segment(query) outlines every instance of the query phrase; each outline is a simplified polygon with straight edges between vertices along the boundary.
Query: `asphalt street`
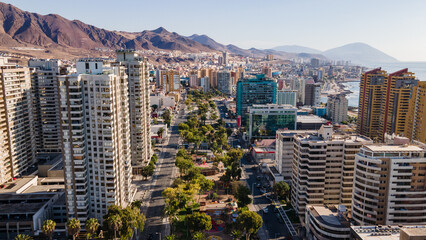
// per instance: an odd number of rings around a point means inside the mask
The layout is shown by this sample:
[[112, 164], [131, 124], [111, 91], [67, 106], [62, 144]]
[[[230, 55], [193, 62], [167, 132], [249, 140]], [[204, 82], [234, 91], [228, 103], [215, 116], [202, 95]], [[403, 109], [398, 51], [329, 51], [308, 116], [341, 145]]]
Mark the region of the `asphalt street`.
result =
[[[287, 228], [274, 211], [274, 206], [271, 205], [271, 201], [261, 191], [256, 185], [259, 183], [264, 186], [265, 182], [266, 181], [258, 180], [256, 176], [262, 176], [258, 169], [256, 164], [249, 162], [245, 157], [242, 161], [242, 166], [247, 183], [250, 188], [254, 193], [253, 205], [256, 210], [258, 214], [262, 216], [264, 224], [263, 226], [267, 239], [289, 239], [290, 234]], [[267, 213], [262, 209], [267, 208]]]
[[171, 185], [176, 173], [175, 160], [179, 137], [178, 128], [178, 124], [184, 121], [183, 116], [184, 112], [181, 109], [172, 123], [169, 131], [169, 135], [162, 146], [156, 146], [160, 149], [159, 158], [156, 166], [156, 170], [150, 181], [140, 181], [139, 191], [143, 189], [146, 191], [142, 195], [142, 200], [144, 204], [142, 210], [146, 217], [146, 221], [144, 230], [139, 238], [140, 239], [150, 239], [154, 240], [159, 239], [164, 239], [169, 232], [169, 224], [164, 216], [163, 210], [165, 205], [164, 199], [161, 194], [163, 190]]

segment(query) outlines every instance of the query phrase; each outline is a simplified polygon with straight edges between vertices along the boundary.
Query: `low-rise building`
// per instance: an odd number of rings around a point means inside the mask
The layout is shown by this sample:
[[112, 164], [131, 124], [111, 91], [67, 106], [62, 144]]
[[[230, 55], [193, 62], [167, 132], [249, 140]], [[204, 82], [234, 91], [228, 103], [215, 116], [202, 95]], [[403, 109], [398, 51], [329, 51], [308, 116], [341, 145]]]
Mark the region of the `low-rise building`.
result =
[[346, 208], [343, 206], [336, 206], [312, 205], [308, 205], [306, 209], [306, 215], [305, 219], [306, 229], [306, 235], [308, 240], [350, 240], [350, 222], [346, 215]]

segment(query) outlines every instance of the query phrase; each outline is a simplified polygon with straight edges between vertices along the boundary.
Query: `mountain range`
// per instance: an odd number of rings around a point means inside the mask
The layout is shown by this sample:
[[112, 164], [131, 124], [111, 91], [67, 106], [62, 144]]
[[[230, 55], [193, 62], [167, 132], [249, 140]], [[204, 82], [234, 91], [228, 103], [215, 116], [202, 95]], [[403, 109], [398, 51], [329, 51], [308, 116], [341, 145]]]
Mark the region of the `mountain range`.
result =
[[192, 53], [226, 51], [244, 57], [264, 57], [268, 54], [273, 54], [277, 59], [310, 58], [314, 57], [322, 59], [328, 58], [340, 60], [344, 59], [353, 61], [368, 56], [371, 61], [378, 59], [387, 61], [396, 60], [391, 57], [367, 45], [359, 43], [328, 50], [324, 52], [309, 48], [298, 46], [283, 46], [272, 49], [243, 49], [233, 45], [222, 45], [206, 35], [199, 35], [183, 36], [160, 27], [154, 30], [146, 30], [139, 32], [112, 31], [96, 27], [77, 20], [69, 20], [59, 15], [54, 14], [42, 15], [21, 10], [13, 5], [0, 2], [0, 51], [24, 53], [23, 55], [45, 57], [77, 57], [100, 54], [117, 49], [153, 50], [158, 51], [178, 51]]

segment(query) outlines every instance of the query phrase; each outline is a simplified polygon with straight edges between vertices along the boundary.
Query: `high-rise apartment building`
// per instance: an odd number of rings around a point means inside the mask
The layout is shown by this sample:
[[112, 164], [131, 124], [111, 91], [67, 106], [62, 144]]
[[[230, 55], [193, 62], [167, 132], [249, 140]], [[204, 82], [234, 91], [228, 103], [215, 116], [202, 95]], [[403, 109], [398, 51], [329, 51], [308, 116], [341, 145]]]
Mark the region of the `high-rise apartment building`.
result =
[[231, 77], [231, 73], [228, 71], [221, 71], [217, 72], [217, 89], [221, 92], [227, 95], [231, 95], [232, 93], [232, 87], [233, 85]]
[[109, 69], [104, 68], [102, 61], [92, 60], [79, 60], [77, 64], [77, 74], [58, 77], [59, 83], [63, 156], [65, 173], [65, 187], [68, 218], [75, 217], [84, 223], [89, 216], [102, 220], [102, 216], [107, 213], [107, 207], [114, 204], [124, 206], [131, 202], [134, 195], [134, 189], [131, 184], [132, 169], [131, 162], [131, 139], [129, 105], [128, 79], [123, 66], [114, 66]]
[[28, 65], [31, 69], [31, 75], [33, 110], [35, 134], [36, 138], [36, 149], [38, 153], [61, 153], [61, 139], [58, 94], [58, 84], [57, 77], [60, 73], [60, 68], [61, 62], [58, 60], [32, 59], [28, 61]]
[[417, 224], [426, 224], [426, 176], [426, 153], [424, 145], [411, 145], [408, 138], [402, 138], [396, 137], [393, 144], [379, 144], [367, 145], [361, 148], [360, 153], [356, 155], [355, 171], [355, 175], [353, 187], [352, 212], [351, 211], [352, 218], [357, 225], [384, 225]]
[[295, 107], [297, 102], [297, 91], [295, 90], [278, 90], [277, 93], [277, 104], [282, 104], [291, 105]]
[[147, 163], [150, 159], [152, 154], [151, 146], [150, 125], [151, 120], [150, 117], [151, 110], [150, 101], [150, 96], [148, 74], [148, 63], [146, 58], [140, 57], [133, 51], [129, 50], [117, 50], [117, 60], [121, 66], [125, 68], [128, 83], [129, 99], [130, 121], [131, 144], [132, 164], [135, 170], [141, 168], [143, 163]]
[[14, 64], [8, 64], [6, 58], [2, 58], [0, 62], [0, 182], [2, 183], [9, 180], [14, 177], [18, 177], [36, 162], [36, 150], [32, 101], [31, 92], [31, 84], [30, 69], [25, 67], [19, 67]]
[[406, 127], [409, 108], [409, 103], [412, 96], [413, 88], [418, 85], [418, 80], [415, 80], [414, 74], [405, 69], [389, 74], [379, 68], [364, 73], [361, 78], [359, 108], [358, 114], [357, 131], [361, 134], [369, 137], [377, 141], [383, 141], [385, 133], [390, 134], [403, 134]]
[[223, 64], [226, 65], [227, 65], [229, 60], [228, 57], [229, 57], [227, 52], [223, 52], [222, 55], [223, 53]]
[[410, 100], [412, 96], [413, 88], [418, 85], [418, 80], [415, 79], [414, 73], [410, 72], [409, 73], [407, 68], [402, 70], [389, 74], [388, 78], [385, 79], [382, 91], [384, 95], [383, 99], [380, 126], [380, 132], [379, 139], [383, 141], [385, 134], [391, 134], [395, 133], [397, 135], [403, 134], [405, 130], [405, 126], [408, 122], [407, 121]]
[[160, 71], [159, 78], [160, 76], [159, 86], [166, 92], [164, 93], [175, 92], [180, 92], [181, 87], [180, 80], [180, 75], [178, 71], [170, 70], [168, 71]]
[[418, 86], [414, 87], [412, 92], [412, 96], [410, 100], [410, 104], [408, 108], [408, 114], [405, 129], [404, 136], [414, 140], [426, 143], [426, 81], [418, 82]]
[[312, 81], [308, 83], [306, 83], [305, 87], [305, 91], [304, 95], [305, 97], [304, 104], [310, 106], [317, 106], [320, 104], [321, 96], [321, 84], [319, 83], [315, 83]]
[[354, 176], [354, 167], [355, 157], [362, 145], [373, 142], [369, 139], [359, 135], [352, 135], [345, 133], [341, 133], [333, 132], [333, 125], [323, 125], [315, 134], [296, 134], [293, 139], [294, 147], [292, 182], [292, 197], [291, 202], [300, 218], [304, 218], [306, 205], [310, 204], [333, 205], [343, 204], [349, 209], [351, 205], [353, 180]]
[[248, 118], [248, 108], [254, 104], [267, 104], [276, 103], [277, 91], [277, 82], [274, 80], [266, 79], [262, 73], [261, 75], [256, 75], [256, 78], [240, 79], [237, 83], [237, 105], [236, 107], [237, 115], [241, 117], [241, 122], [245, 125]]
[[347, 99], [345, 94], [341, 93], [341, 94], [334, 95], [330, 95], [328, 96], [327, 105], [327, 115], [330, 120], [334, 123], [340, 123], [348, 120], [348, 114], [347, 116], [348, 108], [348, 99]]

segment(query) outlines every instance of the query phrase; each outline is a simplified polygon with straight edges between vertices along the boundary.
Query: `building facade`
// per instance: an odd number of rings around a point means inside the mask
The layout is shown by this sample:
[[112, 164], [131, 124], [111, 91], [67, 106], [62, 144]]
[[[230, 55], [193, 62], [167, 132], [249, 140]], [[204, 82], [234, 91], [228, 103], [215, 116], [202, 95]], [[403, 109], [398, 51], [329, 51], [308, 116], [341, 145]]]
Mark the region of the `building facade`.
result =
[[132, 201], [134, 191], [131, 181], [132, 172], [131, 159], [131, 140], [128, 89], [127, 77], [124, 66], [115, 66], [109, 69], [104, 69], [101, 61], [85, 60], [77, 62], [77, 74], [58, 77], [59, 81], [63, 157], [64, 161], [67, 212], [68, 218], [77, 218], [84, 223], [90, 216], [102, 221], [102, 216], [106, 214], [108, 206], [113, 205], [125, 206]]
[[394, 144], [381, 144], [367, 145], [361, 148], [360, 153], [356, 155], [355, 172], [355, 176], [353, 185], [352, 212], [352, 218], [357, 225], [375, 225], [426, 224], [426, 183], [425, 179], [426, 169], [426, 161], [424, 145], [417, 145], [409, 144], [409, 138], [394, 138]]
[[330, 120], [334, 123], [340, 123], [345, 122], [349, 119], [347, 114], [348, 110], [348, 100], [345, 95], [346, 94], [338, 94], [336, 95], [330, 95], [328, 96], [327, 105], [327, 115]]
[[291, 105], [295, 107], [297, 102], [297, 91], [295, 90], [280, 90], [278, 91], [277, 92], [277, 104], [282, 104]]
[[150, 126], [151, 122], [150, 113], [151, 113], [149, 84], [148, 75], [148, 66], [147, 59], [138, 56], [134, 51], [128, 50], [119, 50], [117, 53], [117, 60], [125, 69], [127, 77], [128, 87], [129, 95], [128, 93], [130, 116], [131, 144], [132, 164], [135, 169], [142, 167], [143, 163], [148, 163], [152, 154], [151, 145]]
[[389, 74], [378, 68], [362, 74], [360, 88], [360, 94], [357, 129], [360, 134], [370, 137], [374, 140], [383, 142], [385, 134], [404, 134], [406, 125], [408, 124], [408, 115], [410, 100], [413, 95], [413, 89], [417, 86], [418, 82], [415, 78], [413, 73], [405, 69]]
[[297, 108], [290, 105], [267, 104], [265, 105], [253, 105], [249, 108], [249, 112], [248, 129], [249, 139], [256, 138], [275, 138], [276, 131], [279, 129], [284, 129], [295, 130], [296, 126]]
[[294, 144], [294, 151], [292, 181], [292, 197], [291, 202], [301, 219], [305, 216], [306, 205], [310, 204], [333, 205], [343, 205], [350, 210], [352, 195], [352, 189], [354, 174], [354, 168], [355, 156], [363, 144], [372, 143], [370, 139], [357, 135], [352, 135], [344, 133], [334, 133], [332, 125], [323, 125], [319, 131], [315, 134], [305, 134], [295, 135], [293, 140]]
[[256, 78], [240, 79], [237, 83], [237, 115], [241, 117], [242, 124], [246, 124], [248, 117], [248, 108], [254, 104], [276, 104], [277, 88], [277, 82], [274, 80], [270, 80], [266, 79], [262, 73], [261, 75], [256, 75]]
[[25, 67], [19, 67], [13, 64], [8, 64], [5, 58], [0, 65], [0, 184], [4, 182], [21, 175], [36, 162], [36, 149], [34, 125], [33, 112], [33, 106], [31, 92], [31, 84], [30, 69]]
[[220, 71], [218, 72], [217, 73], [217, 89], [221, 92], [227, 95], [232, 95], [232, 89], [233, 85], [231, 75], [231, 73], [227, 71]]
[[426, 81], [418, 82], [418, 86], [413, 88], [412, 97], [409, 104], [408, 110], [407, 123], [406, 121], [404, 136], [414, 140], [426, 143], [426, 119], [426, 103]]
[[32, 68], [31, 72], [31, 76], [33, 108], [34, 124], [36, 140], [36, 149], [38, 153], [61, 153], [61, 140], [58, 95], [58, 84], [57, 77], [60, 73], [60, 66], [61, 62], [57, 60], [31, 59], [28, 63], [28, 67]]
[[321, 96], [321, 84], [319, 83], [314, 83], [310, 82], [312, 83], [306, 83], [305, 87], [305, 91], [304, 96], [305, 96], [304, 105], [313, 106], [317, 106], [320, 104]]
[[180, 73], [177, 71], [171, 70], [167, 70], [169, 71], [160, 71], [159, 74], [160, 79], [159, 81], [159, 85], [157, 86], [161, 86], [165, 93], [174, 92], [180, 92], [181, 88], [180, 79]]

